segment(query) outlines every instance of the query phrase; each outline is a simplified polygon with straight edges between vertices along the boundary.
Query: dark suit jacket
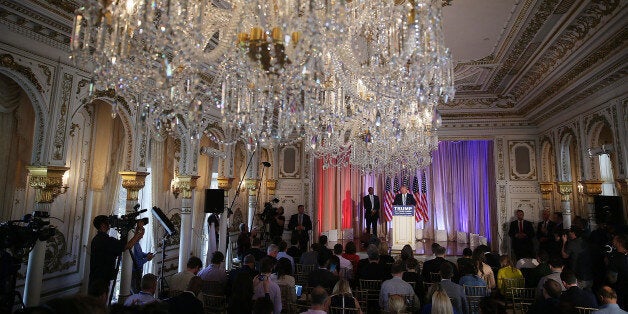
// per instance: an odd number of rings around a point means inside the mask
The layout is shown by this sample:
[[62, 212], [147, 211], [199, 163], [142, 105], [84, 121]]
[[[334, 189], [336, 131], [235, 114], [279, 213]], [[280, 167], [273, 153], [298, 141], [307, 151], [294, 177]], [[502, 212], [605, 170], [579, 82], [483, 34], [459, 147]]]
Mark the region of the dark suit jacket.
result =
[[[377, 220], [379, 217], [380, 203], [379, 198], [377, 195], [373, 195], [373, 203], [375, 204], [371, 204], [370, 196], [367, 194], [363, 199], [364, 208], [365, 212], [364, 211], [365, 218], [368, 222], [372, 219]], [[376, 210], [374, 214], [370, 214], [372, 210]]]
[[[303, 214], [302, 222], [302, 226], [306, 228], [304, 231], [308, 232], [306, 231], [312, 230], [312, 222], [308, 214]], [[288, 230], [295, 230], [295, 229], [298, 225], [298, 215], [300, 214], [296, 214], [292, 215], [289, 221], [288, 228]]]
[[173, 314], [180, 313], [203, 314], [204, 312], [203, 305], [201, 301], [193, 295], [193, 293], [185, 291], [177, 296], [167, 299], [166, 301], [169, 307], [169, 313]]
[[[406, 205], [416, 205], [416, 202], [412, 194], [411, 193], [407, 193], [406, 200]], [[403, 205], [403, 203], [402, 194], [397, 194], [395, 197], [393, 204], [394, 205]]]
[[308, 285], [311, 287], [322, 286], [330, 295], [339, 278], [339, 277], [334, 274], [326, 269], [322, 269], [318, 268], [309, 273], [308, 280]]
[[[532, 240], [534, 236], [534, 228], [532, 222], [523, 219], [523, 231], [527, 236], [527, 238], [521, 239], [516, 238], [515, 236], [519, 231], [519, 227], [518, 220], [515, 220], [510, 223], [509, 231], [509, 235], [512, 239], [513, 247], [516, 251], [525, 245], [532, 245]], [[530, 249], [534, 249], [531, 246]]]
[[562, 292], [560, 297], [560, 301], [569, 303], [574, 306], [581, 307], [593, 308], [597, 308], [598, 306], [596, 299], [594, 295], [591, 291], [582, 289], [578, 287], [569, 287], [566, 291]]
[[459, 277], [457, 267], [454, 263], [449, 261], [442, 257], [437, 257], [430, 260], [425, 261], [421, 273], [423, 280], [427, 282], [431, 282], [430, 273], [440, 273], [440, 268], [443, 263], [450, 263], [453, 269], [454, 275], [452, 280], [457, 281]]
[[556, 225], [553, 221], [549, 220], [547, 224], [547, 232], [543, 233], [542, 228], [544, 221], [539, 222], [537, 226], [537, 231], [536, 235], [538, 240], [540, 241], [542, 237], [543, 238], [550, 238], [550, 240], [553, 236], [553, 231]]

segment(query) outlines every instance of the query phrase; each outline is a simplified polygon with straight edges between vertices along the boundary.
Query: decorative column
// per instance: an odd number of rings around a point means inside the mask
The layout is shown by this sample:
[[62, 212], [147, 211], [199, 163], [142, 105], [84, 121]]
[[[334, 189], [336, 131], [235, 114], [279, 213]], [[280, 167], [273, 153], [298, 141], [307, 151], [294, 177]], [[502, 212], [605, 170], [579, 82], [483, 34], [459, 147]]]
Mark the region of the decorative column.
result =
[[226, 266], [228, 270], [233, 256], [230, 256], [230, 251], [227, 251], [227, 241], [229, 236], [228, 231], [228, 226], [229, 222], [228, 217], [228, 211], [231, 209], [226, 207], [232, 205], [226, 202], [230, 201], [228, 197], [231, 189], [234, 178], [218, 177], [217, 180], [218, 184], [218, 188], [224, 190], [224, 196], [223, 201], [226, 205], [225, 204], [226, 213], [224, 210], [220, 217], [219, 235], [219, 240], [218, 251], [225, 253], [226, 259]]
[[623, 204], [624, 214], [623, 212], [624, 217], [628, 217], [628, 179], [617, 179], [616, 182], [616, 188], [618, 192], [622, 199]]
[[[41, 219], [47, 222], [50, 215], [50, 207], [56, 197], [62, 193], [63, 175], [70, 168], [55, 166], [27, 166], [30, 175], [29, 186], [35, 189], [35, 210], [34, 217], [43, 218]], [[45, 257], [46, 242], [37, 240], [32, 251], [29, 254], [28, 264], [25, 281], [24, 296], [24, 304], [27, 306], [35, 306], [39, 305], [43, 278], [43, 273]]]
[[552, 204], [552, 197], [554, 189], [554, 182], [540, 182], [539, 185], [540, 185], [540, 189], [542, 196], [542, 205], [544, 210], [548, 210], [553, 211]]
[[[244, 183], [246, 188], [248, 191], [248, 219], [247, 224], [252, 230], [253, 226], [254, 215], [256, 214], [256, 199], [258, 191], [257, 188], [259, 181], [258, 179], [246, 179]], [[255, 224], [259, 225], [259, 221], [257, 219]]]
[[176, 181], [182, 198], [181, 211], [180, 245], [179, 250], [179, 258], [178, 271], [181, 272], [186, 269], [187, 262], [190, 256], [190, 249], [192, 225], [193, 199], [194, 191], [197, 185], [197, 180], [200, 176], [192, 175], [178, 175]]
[[266, 187], [268, 192], [269, 198], [275, 195], [276, 188], [277, 184], [278, 181], [275, 179], [267, 179], [266, 182]]
[[571, 227], [571, 204], [570, 197], [573, 192], [573, 187], [572, 182], [557, 182], [558, 191], [561, 196], [561, 205], [563, 217], [563, 229], [567, 229]]
[[[131, 213], [135, 210], [133, 208], [138, 202], [139, 191], [145, 186], [145, 180], [149, 173], [147, 172], [125, 171], [118, 172], [122, 178], [122, 186], [127, 192], [125, 211], [126, 214]], [[121, 272], [119, 302], [123, 302], [125, 298], [131, 294], [131, 281], [133, 264], [131, 257], [127, 249], [123, 254], [121, 266]]]
[[594, 196], [601, 194], [602, 190], [602, 185], [603, 181], [593, 180], [587, 180], [579, 182], [583, 185], [583, 192], [586, 196], [587, 200], [588, 215], [590, 230], [596, 230], [595, 213], [595, 207]]

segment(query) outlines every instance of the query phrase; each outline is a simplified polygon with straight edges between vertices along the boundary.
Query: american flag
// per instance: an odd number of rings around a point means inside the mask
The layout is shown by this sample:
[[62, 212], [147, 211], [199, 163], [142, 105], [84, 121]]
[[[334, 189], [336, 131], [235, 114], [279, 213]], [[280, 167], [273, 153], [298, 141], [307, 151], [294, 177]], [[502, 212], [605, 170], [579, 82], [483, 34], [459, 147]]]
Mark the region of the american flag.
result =
[[384, 205], [384, 213], [386, 221], [391, 221], [392, 219], [392, 215], [393, 211], [392, 208], [392, 204], [394, 199], [394, 195], [392, 191], [391, 181], [389, 177], [388, 179], [387, 177], [385, 186]]
[[417, 176], [414, 176], [413, 185], [413, 195], [416, 201], [415, 218], [416, 222], [423, 220], [427, 222], [429, 218], [427, 214], [427, 207], [426, 186], [426, 182], [425, 173], [422, 173], [421, 186], [419, 190], [419, 184]]

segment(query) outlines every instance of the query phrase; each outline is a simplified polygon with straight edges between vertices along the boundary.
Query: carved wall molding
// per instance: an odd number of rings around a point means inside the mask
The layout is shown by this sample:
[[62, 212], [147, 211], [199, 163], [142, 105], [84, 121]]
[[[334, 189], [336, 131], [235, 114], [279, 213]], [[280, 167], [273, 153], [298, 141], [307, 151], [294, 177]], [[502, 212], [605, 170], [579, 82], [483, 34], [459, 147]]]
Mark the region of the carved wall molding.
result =
[[63, 79], [61, 85], [61, 103], [58, 116], [58, 122], [55, 133], [54, 138], [53, 147], [53, 151], [52, 160], [62, 160], [63, 155], [65, 150], [64, 148], [66, 136], [66, 122], [68, 118], [68, 113], [70, 106], [70, 96], [73, 83], [73, 76], [67, 73], [63, 73]]
[[503, 141], [505, 141], [501, 138], [496, 139], [497, 162], [497, 166], [498, 180], [505, 180], [505, 175], [504, 156], [504, 152]]
[[510, 185], [509, 188], [509, 192], [512, 194], [533, 194], [537, 195], [541, 192], [537, 184], [533, 184], [535, 185]]
[[537, 180], [536, 161], [536, 146], [534, 141], [508, 141], [509, 149], [510, 180]]

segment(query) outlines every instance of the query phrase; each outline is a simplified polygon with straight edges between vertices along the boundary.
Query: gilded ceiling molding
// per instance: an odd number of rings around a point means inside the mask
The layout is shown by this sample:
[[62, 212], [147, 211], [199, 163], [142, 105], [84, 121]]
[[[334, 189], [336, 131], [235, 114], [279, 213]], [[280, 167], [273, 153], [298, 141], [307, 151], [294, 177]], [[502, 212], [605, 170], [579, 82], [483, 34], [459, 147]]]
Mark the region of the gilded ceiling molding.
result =
[[610, 0], [603, 3], [591, 2], [583, 12], [575, 18], [571, 24], [559, 35], [557, 40], [543, 55], [535, 64], [531, 70], [526, 73], [521, 81], [517, 83], [512, 92], [516, 98], [522, 97], [533, 89], [567, 58], [571, 55], [573, 51], [581, 47], [584, 42], [594, 34], [595, 29], [599, 27], [604, 18], [612, 14], [619, 6], [620, 0]]
[[39, 82], [31, 69], [31, 68], [21, 65], [15, 62], [14, 57], [10, 54], [2, 54], [0, 57], [0, 66], [5, 67], [18, 72], [23, 75], [36, 87], [38, 91], [43, 93], [43, 88]]
[[487, 90], [495, 92], [500, 86], [504, 77], [512, 73], [513, 68], [524, 54], [529, 47], [531, 42], [535, 37], [538, 32], [553, 14], [555, 7], [559, 4], [560, 0], [546, 0], [541, 3], [533, 18], [526, 24], [527, 26], [512, 49], [508, 51], [504, 51], [508, 56], [502, 63], [502, 67], [497, 72]]

